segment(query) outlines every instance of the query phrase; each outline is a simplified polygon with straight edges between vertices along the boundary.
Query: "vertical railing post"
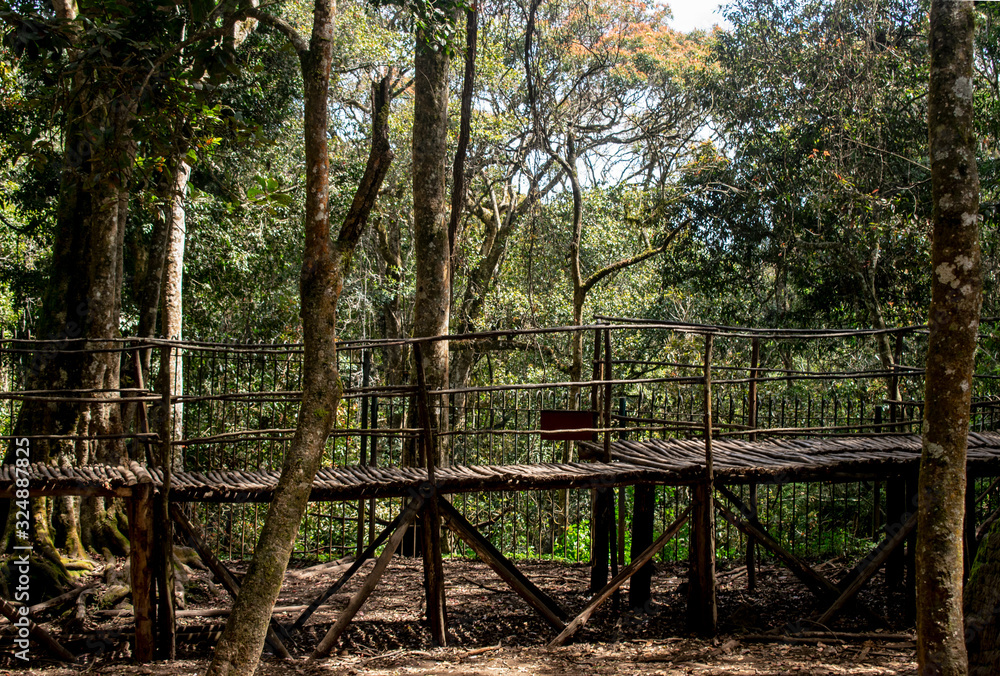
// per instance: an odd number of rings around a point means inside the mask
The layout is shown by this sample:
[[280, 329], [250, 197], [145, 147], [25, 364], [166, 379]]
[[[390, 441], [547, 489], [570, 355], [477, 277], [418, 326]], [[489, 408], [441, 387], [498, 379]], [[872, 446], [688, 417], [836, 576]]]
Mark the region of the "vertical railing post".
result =
[[[890, 401], [890, 422], [894, 423], [898, 422], [900, 393], [899, 382], [899, 368], [902, 356], [903, 342], [903, 335], [901, 332], [896, 334], [893, 359], [892, 374], [889, 379], [889, 389], [888, 393]], [[893, 425], [892, 430], [897, 431]]]
[[[757, 427], [757, 406], [760, 351], [760, 337], [753, 337], [751, 345], [751, 358], [750, 381], [748, 389], [748, 409], [747, 424], [750, 428], [749, 441], [756, 442], [758, 438]], [[756, 566], [757, 540], [752, 536], [747, 536], [745, 561], [747, 572], [747, 582], [748, 590], [752, 591], [756, 590], [757, 574]], [[750, 483], [748, 487], [749, 493], [749, 507], [752, 517], [756, 520], [758, 512], [758, 483]]]
[[717, 631], [717, 618], [715, 561], [714, 488], [714, 471], [712, 442], [713, 424], [711, 367], [714, 335], [710, 333], [705, 335], [704, 374], [704, 403], [703, 408], [704, 430], [705, 466], [702, 480], [693, 484], [692, 507], [692, 518], [690, 524], [690, 551], [691, 563], [689, 571], [688, 619], [692, 630], [703, 635], [714, 635]]
[[[594, 348], [592, 366], [591, 403], [592, 410], [597, 418], [600, 414], [601, 409], [600, 402], [600, 394], [601, 390], [598, 382], [602, 377], [602, 367], [603, 365], [601, 356], [603, 343], [601, 339], [601, 329], [594, 329]], [[598, 437], [596, 431], [593, 437], [593, 441], [598, 442]], [[600, 425], [600, 419], [594, 421]]]
[[157, 587], [157, 646], [160, 659], [176, 659], [176, 634], [173, 562], [173, 531], [169, 508], [169, 494], [171, 485], [173, 458], [173, 419], [172, 392], [175, 361], [172, 356], [172, 345], [164, 344], [161, 349], [161, 380], [162, 384], [160, 437], [158, 465], [162, 475], [162, 483], [154, 504], [154, 535], [156, 543], [155, 567]]
[[441, 545], [441, 528], [435, 475], [437, 460], [435, 433], [432, 424], [429, 398], [420, 343], [414, 343], [414, 350], [418, 389], [417, 400], [422, 429], [422, 436], [428, 481], [422, 515], [422, 550], [427, 616], [433, 641], [440, 647], [447, 646], [445, 598]]
[[[624, 565], [624, 551], [625, 537], [624, 508], [625, 492], [624, 487], [617, 489], [618, 514], [615, 510], [615, 488], [608, 488], [609, 498], [607, 527], [609, 535], [609, 554], [612, 578], [618, 574], [619, 565]], [[611, 445], [612, 425], [613, 383], [613, 375], [611, 333], [610, 329], [604, 329], [604, 379], [605, 383], [603, 401], [604, 439], [604, 462], [608, 463], [612, 461]], [[610, 546], [617, 531], [617, 546]], [[616, 591], [615, 599], [617, 604], [619, 595]]]
[[[613, 510], [613, 499], [607, 488], [598, 486], [592, 489], [591, 548], [591, 592], [596, 593], [608, 582], [609, 560], [611, 544], [611, 532], [608, 527], [609, 521], [609, 512]], [[606, 424], [600, 382], [603, 378], [605, 363], [602, 357], [603, 340], [602, 329], [594, 329], [594, 347], [592, 367], [591, 402], [597, 428], [604, 428]], [[600, 432], [594, 432], [592, 438], [595, 443], [601, 443]]]
[[[369, 435], [367, 431], [368, 427], [369, 397], [366, 393], [361, 396], [360, 427], [360, 450], [359, 463], [362, 467], [368, 465], [368, 455]], [[356, 556], [360, 557], [365, 549], [366, 503], [364, 499], [359, 499], [357, 508]], [[362, 353], [362, 388], [368, 388], [370, 381], [370, 352], [367, 348]]]
[[977, 516], [976, 476], [970, 472], [967, 472], [965, 503], [965, 513], [963, 547], [964, 553], [964, 579], [967, 580], [972, 564], [975, 559], [978, 547], [977, 536]]

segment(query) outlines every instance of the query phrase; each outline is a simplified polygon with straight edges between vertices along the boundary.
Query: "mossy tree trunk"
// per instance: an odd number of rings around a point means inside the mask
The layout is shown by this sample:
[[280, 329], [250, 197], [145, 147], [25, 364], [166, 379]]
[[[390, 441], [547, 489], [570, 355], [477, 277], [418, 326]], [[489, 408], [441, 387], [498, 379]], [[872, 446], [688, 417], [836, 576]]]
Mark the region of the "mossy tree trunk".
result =
[[979, 188], [973, 120], [972, 78], [974, 10], [972, 1], [934, 0], [931, 7], [930, 38], [931, 63], [928, 116], [933, 202], [932, 281], [923, 432], [923, 449], [919, 476], [918, 539], [916, 557], [917, 613], [917, 654], [920, 673], [949, 676], [968, 672], [962, 612], [963, 530], [966, 483], [966, 455], [975, 354], [980, 315], [982, 283], [979, 240]]
[[[25, 401], [15, 426], [17, 435], [62, 435], [73, 437], [120, 434], [122, 427], [119, 403], [101, 401], [114, 397], [119, 386], [119, 356], [112, 341], [119, 335], [124, 233], [136, 145], [130, 132], [137, 111], [130, 95], [139, 84], [126, 77], [97, 70], [94, 81], [73, 81], [64, 139], [62, 172], [50, 274], [36, 331], [39, 337], [53, 341], [34, 355], [24, 383], [27, 390], [91, 390], [78, 406], [64, 402]], [[122, 535], [124, 516], [120, 503], [89, 497], [77, 499], [34, 500], [34, 536], [36, 548], [61, 572], [65, 572], [55, 547], [66, 548], [74, 556], [86, 549], [125, 554], [128, 540]], [[61, 465], [118, 464], [125, 454], [123, 441], [78, 439], [47, 441], [38, 439], [31, 443], [31, 461]], [[73, 2], [57, 6], [61, 20], [77, 19]]]
[[261, 13], [254, 14], [261, 22], [286, 34], [299, 56], [304, 83], [304, 137], [306, 160], [305, 251], [300, 279], [301, 311], [305, 346], [303, 395], [293, 441], [285, 457], [281, 475], [249, 568], [206, 675], [250, 675], [255, 671], [264, 643], [271, 612], [277, 598], [328, 435], [333, 426], [342, 391], [337, 362], [335, 312], [351, 258], [393, 156], [388, 140], [389, 77], [373, 89], [374, 129], [372, 147], [366, 171], [337, 239], [331, 239], [328, 206], [329, 165], [328, 156], [328, 94], [332, 55], [335, 6], [333, 0], [315, 0], [312, 33], [308, 43], [283, 19]]
[[1000, 521], [996, 521], [981, 542], [964, 591], [964, 604], [965, 636], [968, 653], [970, 676], [991, 676], [1000, 672], [1000, 624], [997, 620], [1000, 613]]
[[[418, 30], [416, 41], [414, 84], [414, 117], [412, 130], [413, 196], [415, 279], [415, 292], [413, 304], [413, 336], [420, 337], [447, 335], [449, 329], [451, 294], [451, 254], [446, 190], [448, 123], [448, 78], [450, 62], [445, 46], [436, 43], [433, 36]], [[447, 387], [449, 380], [448, 342], [439, 341], [422, 346], [421, 355], [427, 387], [432, 390]], [[430, 402], [434, 424], [443, 432], [447, 427], [447, 402], [434, 397]], [[435, 449], [437, 464], [447, 464], [440, 442]]]

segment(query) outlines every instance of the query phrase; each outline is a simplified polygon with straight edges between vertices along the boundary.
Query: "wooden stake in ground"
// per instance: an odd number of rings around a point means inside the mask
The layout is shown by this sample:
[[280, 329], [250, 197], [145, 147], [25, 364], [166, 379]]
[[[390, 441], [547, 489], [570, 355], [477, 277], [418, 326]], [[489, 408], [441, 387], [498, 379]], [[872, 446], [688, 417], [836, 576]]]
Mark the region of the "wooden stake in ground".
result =
[[972, 378], [981, 307], [982, 277], [979, 240], [979, 182], [976, 160], [977, 147], [973, 119], [974, 3], [970, 1], [932, 0], [930, 18], [930, 74], [928, 102], [929, 147], [933, 201], [932, 278], [922, 451], [918, 492], [918, 541], [916, 559], [918, 662], [921, 674], [965, 675], [967, 667], [962, 608], [963, 547], [962, 542], [966, 481], [966, 455], [973, 382]]

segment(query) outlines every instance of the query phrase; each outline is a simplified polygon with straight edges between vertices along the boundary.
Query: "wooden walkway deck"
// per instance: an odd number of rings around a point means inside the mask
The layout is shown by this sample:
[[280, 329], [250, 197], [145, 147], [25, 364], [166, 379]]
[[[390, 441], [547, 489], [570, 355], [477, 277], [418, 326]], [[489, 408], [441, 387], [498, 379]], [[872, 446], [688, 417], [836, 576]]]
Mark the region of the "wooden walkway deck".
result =
[[[704, 472], [704, 441], [670, 439], [641, 441], [616, 441], [611, 444], [612, 462], [549, 463], [481, 466], [450, 465], [436, 469], [436, 493], [461, 493], [607, 487], [640, 484], [684, 485], [700, 481]], [[755, 442], [727, 439], [712, 442], [716, 482], [727, 484], [873, 479], [895, 476], [917, 468], [921, 449], [920, 436], [855, 437], [769, 440]], [[155, 491], [162, 483], [162, 473], [132, 461], [127, 467], [98, 465], [74, 468], [34, 464], [29, 469], [29, 489], [32, 495], [92, 495], [128, 497], [139, 483], [151, 483]], [[329, 501], [412, 496], [429, 486], [424, 468], [352, 467], [321, 468], [314, 482], [311, 501]], [[173, 472], [170, 499], [177, 502], [266, 502], [271, 499], [279, 478], [279, 471], [214, 470], [203, 472]], [[969, 437], [968, 466], [973, 474], [1000, 474], [1000, 433], [972, 433]], [[14, 497], [15, 466], [0, 466], [0, 498]], [[603, 445], [586, 442], [580, 444], [589, 458], [603, 454]]]
[[[885, 436], [833, 437], [801, 439], [770, 439], [753, 442], [739, 439], [713, 439], [713, 463], [716, 482], [728, 484], [809, 482], [813, 481], [877, 479], [899, 475], [918, 468], [921, 451], [921, 437], [916, 435]], [[677, 485], [696, 482], [704, 477], [705, 447], [702, 439], [645, 440], [611, 442], [612, 460], [668, 474], [670, 478], [663, 483]], [[972, 474], [985, 475], [1000, 474], [1000, 433], [970, 433], [967, 466]], [[604, 451], [603, 444], [583, 442], [587, 457], [601, 457]]]
[[[314, 656], [327, 656], [380, 580], [389, 560], [419, 514], [431, 519], [435, 509], [447, 525], [559, 633], [549, 645], [560, 645], [570, 638], [604, 602], [630, 578], [629, 601], [639, 607], [650, 600], [651, 558], [689, 521], [690, 550], [708, 555], [693, 555], [689, 575], [689, 621], [694, 630], [714, 633], [716, 622], [713, 512], [719, 514], [782, 561], [806, 586], [829, 605], [818, 621], [825, 624], [911, 536], [917, 521], [912, 510], [898, 509], [884, 540], [838, 583], [830, 580], [782, 547], [757, 520], [754, 506], [745, 505], [725, 484], [881, 478], [888, 480], [914, 474], [920, 459], [921, 443], [919, 436], [883, 436], [767, 440], [754, 442], [726, 439], [713, 442], [714, 487], [705, 480], [705, 441], [676, 439], [610, 443], [611, 462], [485, 466], [451, 466], [436, 468], [434, 485], [429, 484], [425, 468], [342, 467], [321, 469], [314, 482], [311, 501], [352, 500], [385, 497], [405, 497], [403, 509], [341, 577], [321, 593], [289, 628], [272, 621], [268, 641], [280, 655], [289, 654], [283, 642], [358, 571], [365, 560], [377, 557], [375, 565], [338, 620], [315, 649]], [[539, 490], [563, 488], [596, 488], [591, 584], [594, 595], [590, 603], [573, 619], [524, 575], [441, 495], [452, 493]], [[137, 655], [144, 661], [151, 659], [155, 636], [175, 636], [173, 613], [153, 614], [157, 594], [149, 564], [166, 530], [153, 525], [153, 495], [163, 484], [162, 473], [132, 461], [127, 467], [95, 466], [65, 469], [37, 463], [29, 467], [29, 492], [34, 495], [99, 495], [125, 497], [129, 505], [132, 570], [146, 573], [132, 576]], [[216, 471], [172, 473], [171, 500], [175, 502], [267, 502], [274, 495], [279, 472]], [[616, 525], [612, 486], [636, 485], [632, 518], [632, 562], [607, 581]], [[654, 542], [653, 538], [654, 484], [692, 485], [692, 503]], [[170, 518], [235, 598], [239, 586], [177, 505], [170, 506]], [[1000, 475], [1000, 433], [977, 434], [969, 435], [969, 472]], [[15, 478], [24, 479], [23, 469], [8, 465], [0, 467], [0, 498], [15, 497]], [[585, 441], [580, 453], [587, 457], [604, 457], [605, 445]], [[432, 572], [435, 556], [425, 556], [425, 564]]]
[[[609, 487], [670, 480], [670, 472], [623, 462], [607, 463], [528, 464], [493, 466], [448, 466], [435, 469], [436, 493], [459, 493]], [[98, 465], [75, 468], [61, 468], [39, 464], [30, 465], [29, 490], [32, 495], [89, 495], [129, 497], [138, 484], [151, 484], [156, 491], [162, 484], [162, 472], [133, 462], [127, 467]], [[355, 467], [320, 468], [314, 481], [310, 501], [330, 501], [413, 496], [428, 489], [427, 471], [422, 468]], [[272, 497], [280, 475], [278, 471], [249, 472], [236, 470], [213, 470], [205, 472], [174, 472], [171, 476], [170, 500], [174, 502], [268, 502]], [[13, 497], [15, 468], [9, 465], [0, 468], [0, 499]]]

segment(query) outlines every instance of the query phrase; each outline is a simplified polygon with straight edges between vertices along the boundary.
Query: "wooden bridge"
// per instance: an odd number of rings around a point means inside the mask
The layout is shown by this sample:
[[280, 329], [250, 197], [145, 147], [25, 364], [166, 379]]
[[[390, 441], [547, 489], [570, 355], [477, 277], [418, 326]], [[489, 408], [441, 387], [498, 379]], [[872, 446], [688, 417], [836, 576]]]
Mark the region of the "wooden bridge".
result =
[[[702, 481], [706, 467], [704, 441], [694, 439], [656, 439], [644, 441], [611, 441], [612, 462], [586, 462], [436, 467], [434, 483], [435, 493], [444, 494], [610, 487], [641, 484], [688, 485]], [[727, 485], [886, 479], [916, 471], [920, 461], [921, 438], [914, 435], [801, 439], [771, 439], [753, 442], [735, 439], [713, 441], [714, 482]], [[127, 466], [59, 467], [37, 463], [28, 470], [31, 496], [82, 495], [131, 498], [137, 485], [148, 484], [157, 492], [163, 484], [163, 471], [133, 461]], [[341, 501], [411, 496], [429, 485], [426, 468], [407, 468], [350, 466], [321, 468], [313, 483], [310, 501]], [[171, 472], [171, 502], [270, 502], [281, 472], [273, 471], [212, 470]], [[1000, 433], [972, 433], [968, 437], [968, 470], [971, 475], [1000, 476]], [[14, 465], [1, 465], [0, 470], [0, 499], [14, 497], [16, 472]], [[604, 453], [602, 444], [583, 441], [581, 456], [594, 459]]]
[[[699, 559], [698, 550], [714, 544], [714, 514], [724, 518], [783, 562], [828, 608], [817, 621], [824, 623], [843, 607], [915, 529], [915, 509], [902, 509], [883, 542], [838, 581], [828, 579], [779, 544], [756, 518], [754, 507], [744, 504], [729, 487], [733, 485], [869, 479], [883, 480], [916, 475], [922, 441], [916, 435], [769, 440], [753, 442], [735, 439], [716, 440], [712, 448], [713, 479], [710, 491], [698, 498], [654, 541], [652, 518], [654, 485], [704, 485], [707, 467], [705, 440], [661, 439], [640, 442], [582, 443], [581, 456], [595, 458], [610, 450], [611, 461], [483, 466], [436, 467], [432, 482], [425, 468], [331, 467], [320, 469], [313, 483], [311, 501], [335, 501], [398, 497], [406, 499], [404, 509], [367, 548], [354, 564], [287, 627], [274, 620], [267, 641], [280, 656], [289, 654], [282, 641], [296, 631], [385, 544], [372, 572], [313, 654], [327, 656], [373, 590], [408, 529], [428, 500], [436, 500], [444, 523], [456, 533], [554, 628], [553, 645], [561, 644], [576, 632], [606, 599], [631, 578], [630, 601], [639, 606], [651, 597], [651, 558], [692, 518], [689, 611], [694, 625], [715, 622], [715, 585], [714, 552]], [[593, 488], [597, 502], [595, 520], [600, 522], [592, 556], [594, 596], [589, 604], [573, 618], [526, 577], [442, 496], [464, 493], [568, 488]], [[163, 471], [133, 461], [127, 466], [54, 467], [46, 464], [31, 464], [28, 474], [31, 496], [82, 495], [124, 498], [129, 504], [133, 567], [132, 585], [137, 644], [154, 645], [156, 631], [176, 631], [155, 620], [152, 576], [141, 574], [154, 554], [155, 529], [152, 504], [163, 487]], [[277, 485], [279, 472], [220, 471], [171, 473], [170, 502], [269, 502]], [[607, 582], [607, 569], [615, 563], [609, 544], [615, 527], [601, 511], [609, 488], [635, 485], [634, 509], [631, 519], [633, 554], [631, 563]], [[197, 526], [175, 505], [170, 508], [175, 524], [233, 596], [239, 591], [235, 578], [209, 548]], [[1000, 475], [1000, 433], [970, 433], [967, 471], [972, 475]], [[17, 467], [0, 466], [0, 498], [15, 498]], [[59, 645], [46, 633], [45, 642]]]
[[[369, 382], [371, 350], [393, 348], [412, 341], [369, 341], [339, 344], [340, 354], [363, 355], [345, 391], [359, 424], [336, 430], [330, 442], [337, 458], [337, 440], [343, 440], [342, 463], [319, 470], [309, 499], [315, 502], [358, 501], [358, 553], [355, 563], [288, 626], [274, 621], [267, 640], [278, 655], [288, 655], [284, 643], [372, 557], [375, 565], [314, 654], [327, 655], [373, 590], [411, 525], [434, 513], [554, 629], [553, 644], [563, 643], [629, 579], [629, 602], [640, 608], [651, 598], [652, 557], [690, 524], [688, 608], [691, 629], [711, 634], [716, 628], [715, 577], [716, 518], [721, 518], [747, 536], [747, 578], [754, 580], [756, 546], [765, 547], [826, 605], [818, 621], [827, 622], [885, 564], [888, 578], [903, 580], [900, 544], [912, 537], [915, 524], [915, 482], [921, 447], [919, 436], [899, 433], [919, 428], [920, 367], [902, 365], [903, 334], [920, 337], [920, 327], [886, 331], [826, 332], [758, 330], [657, 323], [571, 328], [593, 332], [593, 377], [581, 382], [518, 383], [440, 390]], [[300, 348], [294, 346], [238, 347], [207, 344], [122, 340], [122, 359], [133, 359], [139, 386], [116, 393], [27, 391], [0, 394], [0, 399], [12, 402], [35, 399], [61, 405], [135, 405], [134, 455], [151, 461], [120, 466], [58, 467], [51, 464], [31, 464], [27, 477], [31, 496], [84, 495], [121, 498], [128, 504], [137, 658], [151, 660], [154, 645], [172, 644], [175, 631], [171, 603], [158, 599], [151, 569], [170, 545], [159, 520], [171, 521], [234, 597], [240, 587], [180, 503], [268, 503], [280, 479], [277, 471], [246, 471], [226, 465], [234, 444], [259, 441], [285, 443], [293, 430], [260, 424], [266, 410], [283, 419], [300, 395], [289, 379], [277, 378]], [[591, 490], [591, 602], [573, 617], [519, 571], [512, 562], [444, 497], [464, 494], [558, 490]], [[757, 485], [794, 483], [871, 481], [873, 491], [885, 489], [885, 538], [867, 557], [831, 580], [780, 543], [758, 517]], [[400, 468], [398, 457], [376, 457], [376, 441], [389, 437], [421, 444], [428, 459], [439, 434], [426, 412], [456, 398], [485, 397], [543, 390], [563, 392], [567, 408], [585, 408], [590, 391], [590, 410], [560, 411], [563, 423], [546, 423], [544, 408], [533, 409], [527, 425], [517, 423], [518, 403], [499, 420], [478, 428], [457, 427], [440, 433], [452, 439], [453, 465]], [[782, 365], [765, 367], [760, 348], [766, 341], [867, 340], [881, 336], [894, 338], [893, 366], [831, 372], [794, 371]], [[173, 392], [168, 381], [159, 393], [142, 388], [145, 377], [133, 355], [152, 348], [189, 355], [188, 371], [239, 373], [241, 355], [258, 353], [273, 365], [248, 376], [246, 391]], [[833, 399], [831, 420], [822, 401], [786, 419], [762, 421], [757, 387], [787, 387], [794, 382], [870, 382], [876, 399], [867, 412], [840, 413]], [[150, 434], [146, 405], [188, 406], [187, 418], [208, 405], [253, 408], [256, 421], [218, 433], [212, 419], [175, 440], [170, 429]], [[611, 350], [611, 331], [675, 332], [694, 345], [685, 362], [614, 359]], [[512, 457], [479, 452], [478, 438], [557, 440], [546, 459], [568, 458], [573, 439], [578, 462], [540, 462], [540, 453]], [[968, 470], [970, 478], [1000, 476], [1000, 433], [972, 432], [969, 437]], [[655, 488], [659, 486], [688, 486], [691, 500], [654, 539]], [[974, 429], [995, 429], [1000, 402], [994, 387], [996, 376], [987, 374], [977, 381]], [[401, 497], [399, 514], [375, 537], [372, 511], [366, 548], [360, 531], [365, 501]], [[379, 425], [380, 403], [418, 400], [421, 418], [416, 428], [404, 428], [399, 411]], [[178, 446], [186, 447], [186, 466], [220, 468], [170, 472], [167, 492], [162, 469], [151, 464], [172, 456]], [[972, 481], [967, 496], [966, 542], [975, 548], [977, 495]], [[563, 329], [443, 337], [454, 342], [543, 335]], [[692, 391], [688, 411], [664, 412], [667, 389]], [[0, 498], [15, 497], [16, 467], [0, 465]], [[618, 571], [619, 550], [626, 529], [631, 529], [631, 563]], [[0, 357], [31, 358], [33, 348], [20, 344], [0, 349]], [[633, 512], [627, 516], [621, 490], [616, 511], [614, 488], [632, 487]], [[713, 359], [713, 340], [730, 340], [725, 364]], [[729, 393], [729, 417], [713, 409], [713, 395]], [[265, 460], [259, 453], [254, 466], [278, 466], [281, 452], [272, 448]], [[424, 553], [429, 576], [439, 576], [440, 559]], [[615, 379], [613, 370], [632, 368], [630, 377]], [[733, 362], [736, 353], [749, 355], [749, 364]], [[226, 367], [229, 352], [237, 355], [235, 368]], [[360, 450], [347, 451], [347, 439], [355, 439]], [[630, 415], [624, 409], [629, 396], [636, 404]], [[744, 408], [734, 415], [734, 393]], [[872, 495], [876, 518], [882, 500]], [[705, 339], [703, 352], [691, 338]], [[713, 370], [726, 376], [713, 382]], [[611, 403], [622, 404], [616, 416]]]

